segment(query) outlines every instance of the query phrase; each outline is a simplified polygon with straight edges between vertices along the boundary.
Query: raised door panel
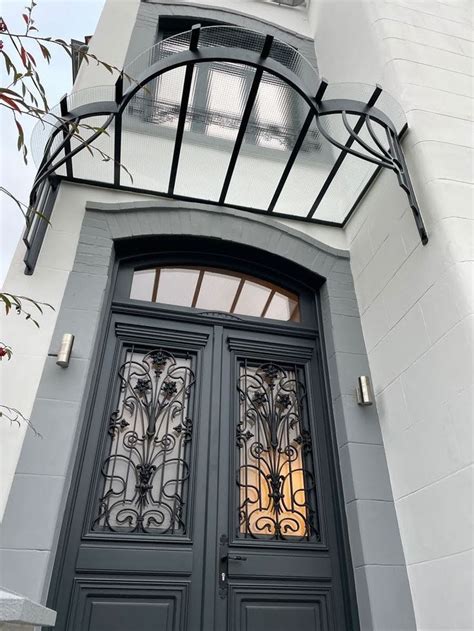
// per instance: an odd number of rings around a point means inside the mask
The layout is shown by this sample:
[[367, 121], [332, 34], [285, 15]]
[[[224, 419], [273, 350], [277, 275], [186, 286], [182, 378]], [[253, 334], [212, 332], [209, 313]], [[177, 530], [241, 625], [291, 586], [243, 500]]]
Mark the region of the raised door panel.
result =
[[187, 615], [189, 585], [185, 583], [180, 584], [152, 581], [139, 581], [134, 578], [109, 580], [84, 578], [76, 580], [74, 586], [75, 606], [71, 609], [70, 628], [80, 631], [169, 631], [185, 631], [186, 627], [185, 623]]
[[229, 591], [229, 631], [289, 631], [296, 628], [300, 631], [336, 631], [332, 614], [332, 595], [329, 587], [317, 589], [303, 585], [283, 587], [278, 585], [265, 586], [256, 584], [243, 587], [232, 587]]

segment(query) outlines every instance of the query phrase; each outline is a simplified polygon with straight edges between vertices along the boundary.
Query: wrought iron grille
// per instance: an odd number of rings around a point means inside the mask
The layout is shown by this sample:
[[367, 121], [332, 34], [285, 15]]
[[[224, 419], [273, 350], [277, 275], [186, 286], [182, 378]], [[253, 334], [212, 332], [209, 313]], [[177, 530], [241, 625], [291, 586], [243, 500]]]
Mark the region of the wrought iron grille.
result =
[[239, 490], [238, 521], [238, 536], [245, 538], [263, 538], [271, 540], [320, 540], [316, 505], [316, 483], [312, 458], [312, 439], [305, 412], [306, 402], [306, 391], [304, 385], [299, 379], [297, 367], [284, 368], [273, 363], [253, 365], [244, 360], [241, 364], [237, 387], [240, 401], [240, 408], [236, 431], [237, 461], [238, 465], [236, 481]]
[[102, 488], [98, 503], [98, 508], [92, 527], [95, 531], [110, 531], [118, 533], [181, 534], [187, 533], [186, 510], [190, 470], [190, 461], [193, 424], [189, 414], [190, 396], [195, 380], [190, 357], [176, 357], [166, 350], [156, 349], [146, 354], [138, 352], [131, 348], [118, 372], [120, 387], [118, 406], [111, 416], [108, 429], [108, 451], [101, 467]]

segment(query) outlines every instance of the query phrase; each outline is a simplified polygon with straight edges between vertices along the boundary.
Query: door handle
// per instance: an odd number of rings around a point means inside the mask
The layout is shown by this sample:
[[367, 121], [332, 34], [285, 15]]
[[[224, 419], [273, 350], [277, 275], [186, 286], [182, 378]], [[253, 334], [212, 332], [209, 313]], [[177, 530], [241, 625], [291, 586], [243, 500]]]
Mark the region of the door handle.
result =
[[241, 561], [245, 561], [247, 560], [247, 556], [229, 554], [227, 556], [228, 561], [229, 560]]
[[242, 561], [246, 561], [247, 557], [245, 556], [226, 553], [222, 556], [221, 557], [221, 561], [229, 560]]

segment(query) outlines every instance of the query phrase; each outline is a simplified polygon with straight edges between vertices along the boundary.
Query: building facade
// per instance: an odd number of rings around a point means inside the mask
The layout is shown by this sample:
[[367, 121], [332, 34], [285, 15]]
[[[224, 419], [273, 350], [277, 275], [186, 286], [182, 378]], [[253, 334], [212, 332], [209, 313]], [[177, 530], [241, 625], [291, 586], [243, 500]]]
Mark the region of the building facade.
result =
[[[72, 92], [57, 109], [64, 126], [36, 128], [32, 144], [39, 168], [31, 199], [51, 220], [50, 226], [33, 217], [12, 264], [4, 289], [53, 304], [37, 331], [8, 317], [2, 334], [15, 343], [15, 356], [2, 370], [10, 404], [25, 411], [37, 432], [1, 425], [2, 459], [2, 586], [57, 611], [56, 630], [226, 630], [301, 629], [382, 631], [474, 629], [472, 601], [473, 486], [472, 469], [473, 352], [472, 195], [472, 20], [468, 2], [423, 1], [325, 2], [108, 0], [88, 50], [125, 72], [119, 77], [93, 65], [81, 64]], [[57, 366], [57, 354], [64, 334], [75, 335], [69, 365]], [[370, 377], [369, 406], [355, 396], [359, 377]]]

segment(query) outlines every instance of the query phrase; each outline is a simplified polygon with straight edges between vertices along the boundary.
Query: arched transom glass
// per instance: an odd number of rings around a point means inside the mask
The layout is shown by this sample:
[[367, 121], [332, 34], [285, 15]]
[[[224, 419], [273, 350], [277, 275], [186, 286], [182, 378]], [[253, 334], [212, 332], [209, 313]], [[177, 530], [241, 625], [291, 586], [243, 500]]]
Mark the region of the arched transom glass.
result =
[[274, 284], [242, 273], [210, 267], [187, 266], [161, 267], [134, 271], [130, 295], [132, 299], [144, 300], [178, 306], [250, 316], [287, 321], [300, 322], [300, 311], [298, 295]]

